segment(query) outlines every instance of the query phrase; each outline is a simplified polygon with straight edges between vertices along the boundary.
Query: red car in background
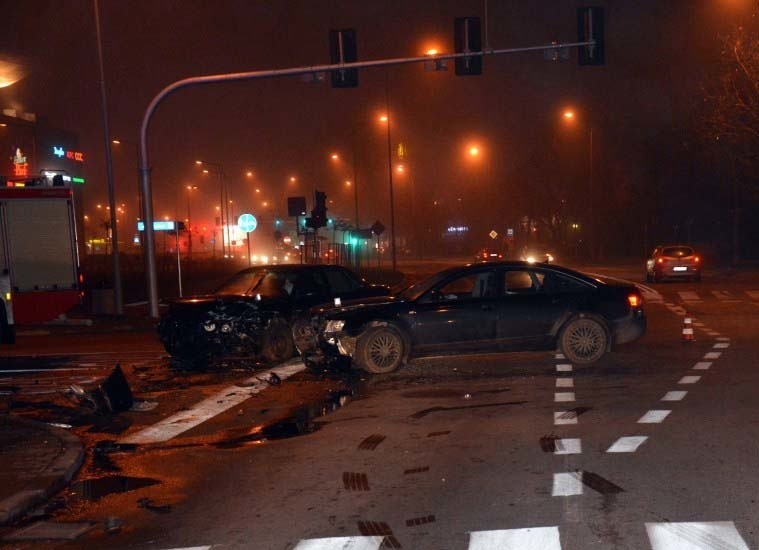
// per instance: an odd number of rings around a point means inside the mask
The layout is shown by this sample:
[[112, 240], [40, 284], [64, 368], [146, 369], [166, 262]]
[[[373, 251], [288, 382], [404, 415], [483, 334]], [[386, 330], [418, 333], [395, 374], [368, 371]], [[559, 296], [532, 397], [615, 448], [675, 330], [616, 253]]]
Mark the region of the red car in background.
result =
[[685, 245], [660, 245], [655, 248], [651, 256], [646, 263], [646, 282], [658, 282], [668, 279], [687, 279], [700, 282], [702, 270], [702, 259], [692, 246]]

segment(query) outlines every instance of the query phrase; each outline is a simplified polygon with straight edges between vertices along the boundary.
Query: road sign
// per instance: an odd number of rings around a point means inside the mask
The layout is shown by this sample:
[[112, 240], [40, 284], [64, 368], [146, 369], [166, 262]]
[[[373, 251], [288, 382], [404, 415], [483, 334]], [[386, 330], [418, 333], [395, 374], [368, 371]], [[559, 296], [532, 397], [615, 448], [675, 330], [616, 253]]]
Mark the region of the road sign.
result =
[[378, 219], [370, 228], [373, 233], [378, 236], [382, 234], [385, 229], [385, 227]]
[[490, 234], [489, 232], [489, 235], [491, 239], [495, 239], [498, 237], [498, 233], [494, 230], [491, 230]]
[[254, 215], [247, 213], [245, 213], [239, 216], [237, 224], [241, 231], [247, 233], [254, 231], [257, 227], [257, 221]]
[[507, 228], [507, 237], [511, 238], [514, 237], [514, 229], [512, 228]]
[[[183, 222], [168, 221], [163, 220], [159, 221], [153, 221], [153, 231], [167, 231], [184, 230], [185, 227]], [[145, 226], [143, 221], [138, 221], [137, 223], [138, 231], [145, 231]]]

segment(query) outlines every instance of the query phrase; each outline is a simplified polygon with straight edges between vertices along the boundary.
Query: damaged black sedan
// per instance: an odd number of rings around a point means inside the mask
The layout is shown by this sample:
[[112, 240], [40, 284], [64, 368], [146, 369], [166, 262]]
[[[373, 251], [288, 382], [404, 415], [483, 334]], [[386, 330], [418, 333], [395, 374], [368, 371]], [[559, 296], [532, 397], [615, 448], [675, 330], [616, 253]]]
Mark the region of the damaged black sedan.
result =
[[377, 298], [349, 304], [332, 310], [315, 309], [311, 320], [298, 322], [294, 328], [295, 342], [306, 365], [312, 367], [343, 363], [351, 363], [371, 373], [390, 373], [415, 356], [503, 351], [560, 350], [571, 363], [589, 364], [597, 361], [615, 345], [633, 341], [645, 334], [646, 323], [641, 294], [635, 286], [611, 281], [603, 281], [560, 266], [522, 262], [496, 262], [474, 264], [445, 270], [409, 288], [391, 299]]
[[389, 295], [388, 287], [368, 284], [347, 269], [337, 266], [309, 265], [277, 265], [252, 268], [239, 272], [213, 294], [181, 298], [171, 301], [167, 312], [159, 321], [158, 334], [165, 348], [175, 361], [187, 367], [205, 366], [216, 357], [236, 356], [274, 361], [284, 360], [293, 356], [294, 352], [291, 324], [295, 317], [317, 305], [361, 298]]

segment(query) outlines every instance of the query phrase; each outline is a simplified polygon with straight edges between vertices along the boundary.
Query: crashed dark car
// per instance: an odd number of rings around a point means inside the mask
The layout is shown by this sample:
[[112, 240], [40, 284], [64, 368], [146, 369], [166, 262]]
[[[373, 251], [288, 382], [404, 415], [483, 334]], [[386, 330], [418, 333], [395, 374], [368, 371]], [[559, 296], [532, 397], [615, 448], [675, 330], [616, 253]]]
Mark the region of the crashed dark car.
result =
[[350, 363], [372, 373], [392, 372], [413, 357], [437, 354], [545, 350], [559, 349], [571, 363], [586, 364], [595, 362], [614, 346], [638, 339], [645, 333], [647, 320], [642, 306], [642, 296], [635, 286], [610, 280], [604, 281], [559, 266], [521, 262], [489, 262], [448, 269], [414, 285], [392, 298], [376, 298], [353, 302], [331, 310], [314, 308], [311, 320], [299, 320], [294, 327], [295, 343], [306, 365], [312, 368]]
[[159, 336], [165, 348], [175, 361], [188, 366], [202, 366], [215, 358], [227, 356], [258, 357], [268, 361], [284, 360], [294, 355], [291, 323], [295, 317], [317, 305], [344, 300], [389, 295], [388, 287], [368, 284], [343, 267], [318, 265], [279, 265], [250, 268], [239, 272], [212, 294], [173, 299], [158, 325]]

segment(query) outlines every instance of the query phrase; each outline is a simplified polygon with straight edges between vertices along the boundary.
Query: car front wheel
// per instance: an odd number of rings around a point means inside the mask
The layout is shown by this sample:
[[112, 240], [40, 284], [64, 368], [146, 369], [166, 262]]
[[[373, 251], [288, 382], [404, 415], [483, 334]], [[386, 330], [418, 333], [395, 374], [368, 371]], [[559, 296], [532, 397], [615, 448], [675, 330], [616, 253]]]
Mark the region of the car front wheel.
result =
[[262, 346], [262, 354], [267, 361], [274, 362], [278, 362], [286, 360], [290, 358], [294, 355], [295, 349], [292, 332], [288, 323], [284, 319], [276, 318], [271, 321], [263, 337]]
[[559, 347], [568, 360], [577, 364], [590, 364], [599, 360], [605, 354], [608, 344], [608, 335], [604, 326], [597, 320], [587, 317], [579, 317], [572, 320], [562, 329], [559, 339]]
[[404, 339], [399, 330], [391, 326], [371, 327], [359, 337], [354, 359], [359, 367], [368, 372], [375, 374], [383, 374], [393, 372], [402, 365], [406, 351]]

